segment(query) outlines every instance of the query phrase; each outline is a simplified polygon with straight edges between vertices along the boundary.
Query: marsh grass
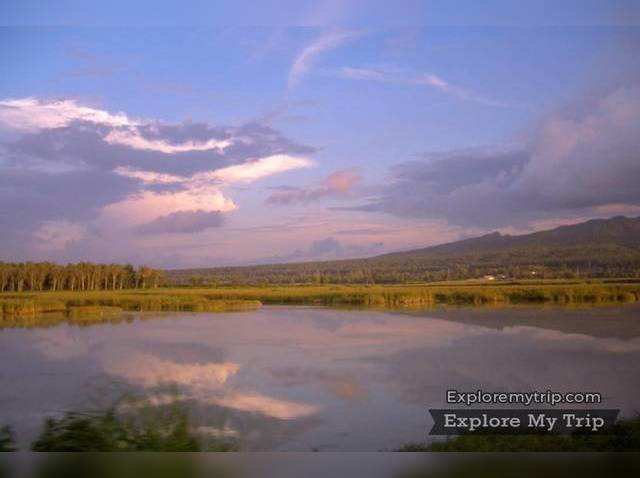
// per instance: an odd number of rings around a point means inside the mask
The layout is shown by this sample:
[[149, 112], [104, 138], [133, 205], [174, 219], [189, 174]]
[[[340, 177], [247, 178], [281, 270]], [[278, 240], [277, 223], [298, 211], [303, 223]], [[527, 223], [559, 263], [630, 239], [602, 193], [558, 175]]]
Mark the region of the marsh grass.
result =
[[513, 304], [599, 304], [633, 302], [640, 300], [640, 284], [564, 283], [526, 285], [490, 285], [459, 283], [461, 284], [431, 285], [355, 286], [345, 285], [253, 287], [205, 289], [188, 289], [192, 293], [204, 294], [208, 299], [249, 299], [258, 300], [266, 304], [290, 304], [336, 306], [345, 305], [392, 308], [405, 307], [426, 307], [440, 305], [490, 305]]
[[158, 289], [154, 292], [140, 291], [45, 292], [21, 294], [0, 294], [0, 327], [23, 327], [55, 325], [64, 322], [80, 325], [86, 325], [98, 323], [112, 323], [132, 319], [121, 313], [124, 311], [135, 311], [139, 312], [154, 311], [179, 312], [227, 312], [253, 310], [260, 307], [261, 303], [255, 300], [209, 298], [202, 294], [182, 293], [185, 291], [173, 291], [166, 289]]
[[215, 312], [243, 311], [258, 309], [261, 304], [288, 305], [314, 305], [334, 307], [361, 307], [387, 309], [408, 308], [425, 308], [444, 305], [476, 306], [518, 304], [539, 304], [586, 305], [636, 302], [640, 300], [640, 283], [628, 283], [555, 281], [551, 283], [519, 284], [482, 284], [465, 282], [415, 285], [319, 285], [222, 287], [214, 288], [166, 288], [120, 291], [69, 291], [16, 294], [0, 294], [0, 326], [13, 327], [60, 323], [62, 315], [68, 322], [81, 324], [113, 321], [120, 311]]

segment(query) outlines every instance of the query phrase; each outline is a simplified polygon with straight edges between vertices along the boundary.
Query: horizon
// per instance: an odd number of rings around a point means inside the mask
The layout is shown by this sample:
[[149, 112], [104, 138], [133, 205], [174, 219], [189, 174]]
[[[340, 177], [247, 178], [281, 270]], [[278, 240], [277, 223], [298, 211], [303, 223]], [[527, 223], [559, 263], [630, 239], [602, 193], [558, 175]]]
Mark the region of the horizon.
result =
[[[7, 75], [0, 82], [0, 223], [3, 245], [0, 261], [106, 262], [144, 264], [169, 270], [363, 258], [448, 243], [493, 232], [518, 235], [599, 218], [640, 215], [640, 84], [638, 8], [627, 2], [564, 2], [550, 14], [536, 2], [507, 7], [495, 1], [490, 8], [503, 14], [490, 26], [481, 26], [469, 15], [456, 27], [453, 12], [430, 3], [403, 2], [397, 9], [379, 4], [376, 18], [364, 14], [357, 2], [323, 2], [295, 7], [300, 23], [287, 27], [266, 7], [249, 12], [248, 23], [199, 26], [193, 12], [176, 17], [182, 29], [160, 24], [140, 6], [130, 18], [139, 28], [124, 27], [112, 14], [87, 27], [83, 15], [101, 12], [99, 5], [78, 10], [66, 23], [62, 8], [47, 20], [28, 2], [12, 2], [2, 22], [0, 57]], [[241, 13], [233, 6], [222, 6], [213, 19], [228, 19]], [[412, 18], [432, 18], [416, 26]]]
[[397, 250], [371, 256], [356, 257], [321, 261], [280, 262], [278, 263], [256, 263], [234, 266], [222, 266], [183, 268], [166, 268], [165, 270], [170, 271], [189, 270], [246, 267], [273, 266], [292, 264], [299, 264], [321, 262], [326, 262], [373, 259], [382, 256], [393, 254], [409, 253], [440, 246], [448, 245], [467, 240], [472, 240], [494, 235], [499, 235], [502, 237], [514, 237], [525, 236], [537, 232], [547, 232], [556, 230], [559, 228], [585, 224], [594, 221], [609, 221], [617, 219], [640, 220], [640, 216], [635, 217], [622, 215], [615, 216], [600, 218], [602, 217], [593, 218], [582, 221], [576, 223], [564, 224], [548, 229], [541, 229], [536, 231], [518, 234], [514, 234], [502, 233], [498, 231], [489, 232], [476, 236], [469, 237], [447, 242], [437, 243], [426, 247]]

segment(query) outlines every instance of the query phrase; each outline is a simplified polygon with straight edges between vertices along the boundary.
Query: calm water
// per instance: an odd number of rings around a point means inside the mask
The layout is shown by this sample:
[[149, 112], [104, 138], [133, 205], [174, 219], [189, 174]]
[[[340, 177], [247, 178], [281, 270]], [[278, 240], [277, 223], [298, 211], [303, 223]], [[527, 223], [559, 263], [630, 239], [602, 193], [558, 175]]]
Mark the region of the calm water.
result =
[[395, 448], [408, 441], [423, 441], [428, 426], [427, 407], [443, 407], [446, 389], [505, 391], [552, 390], [601, 392], [606, 399], [602, 406], [622, 409], [625, 415], [640, 410], [640, 306], [566, 310], [550, 308], [450, 309], [407, 314], [366, 311], [347, 311], [305, 307], [265, 307], [258, 311], [228, 314], [160, 314], [162, 319], [86, 327], [62, 326], [46, 329], [6, 329], [0, 331], [0, 424], [11, 423], [23, 445], [36, 435], [45, 416], [106, 401], [126, 387], [154, 394], [167, 383], [174, 383], [190, 403], [201, 432], [239, 437], [244, 450], [275, 450], [374, 451]]

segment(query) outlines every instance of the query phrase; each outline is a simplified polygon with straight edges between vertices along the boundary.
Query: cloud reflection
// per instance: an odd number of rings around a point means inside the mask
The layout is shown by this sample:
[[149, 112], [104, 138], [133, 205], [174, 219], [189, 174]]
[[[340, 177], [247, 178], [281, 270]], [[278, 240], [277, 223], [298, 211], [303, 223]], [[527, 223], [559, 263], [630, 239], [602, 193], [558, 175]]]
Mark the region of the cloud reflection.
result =
[[260, 413], [267, 416], [284, 420], [288, 420], [305, 417], [315, 414], [319, 411], [319, 407], [312, 405], [279, 399], [256, 393], [244, 393], [234, 392], [219, 398], [212, 398], [209, 402], [213, 404], [247, 412]]
[[237, 373], [240, 368], [238, 364], [230, 362], [199, 364], [186, 364], [178, 363], [168, 360], [164, 360], [150, 354], [138, 353], [131, 356], [107, 360], [103, 364], [106, 372], [126, 379], [135, 384], [150, 387], [171, 383], [194, 388], [216, 389], [225, 384], [230, 377]]

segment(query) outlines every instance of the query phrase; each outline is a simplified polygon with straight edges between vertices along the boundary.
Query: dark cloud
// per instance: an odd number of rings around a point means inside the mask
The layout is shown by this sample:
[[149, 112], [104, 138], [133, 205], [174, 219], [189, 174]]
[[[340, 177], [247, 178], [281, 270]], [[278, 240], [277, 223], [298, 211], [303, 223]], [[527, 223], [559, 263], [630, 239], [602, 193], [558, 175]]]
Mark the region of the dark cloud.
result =
[[465, 226], [496, 227], [511, 225], [523, 225], [533, 220], [570, 215], [591, 215], [598, 207], [616, 204], [640, 206], [640, 87], [621, 88], [591, 103], [592, 107], [587, 111], [558, 113], [542, 121], [519, 149], [496, 151], [465, 151], [426, 157], [422, 160], [403, 163], [393, 168], [391, 180], [381, 195], [367, 204], [353, 209], [389, 213], [399, 216], [444, 219], [451, 223]]
[[334, 238], [330, 237], [325, 239], [314, 241], [309, 248], [308, 253], [313, 256], [317, 256], [329, 254], [339, 254], [343, 252], [344, 248], [340, 242]]
[[194, 211], [180, 211], [159, 217], [152, 221], [138, 227], [137, 231], [143, 234], [182, 233], [194, 233], [215, 227], [220, 227], [224, 221], [223, 213], [216, 211], [209, 212], [200, 210]]
[[123, 199], [129, 194], [137, 190], [136, 181], [114, 174], [104, 174], [103, 172], [89, 169], [83, 169], [60, 173], [53, 173], [13, 168], [1, 168], [0, 173], [0, 201], [2, 205], [0, 216], [0, 226], [8, 235], [10, 231], [26, 231], [37, 226], [42, 220], [57, 220], [80, 221], [93, 219], [100, 209], [108, 204]]
[[[188, 175], [233, 165], [241, 164], [253, 159], [278, 154], [305, 154], [314, 152], [313, 148], [297, 144], [287, 139], [270, 127], [253, 123], [235, 128], [214, 128], [205, 124], [188, 122], [178, 125], [144, 125], [133, 127], [114, 128], [81, 121], [77, 121], [67, 126], [43, 130], [23, 135], [19, 140], [3, 145], [12, 163], [22, 166], [24, 161], [31, 161], [35, 158], [40, 158], [50, 163], [72, 163], [79, 166], [111, 171], [118, 167], [127, 167], [164, 174]], [[207, 141], [221, 141], [233, 139], [230, 145], [223, 150], [213, 148], [201, 150], [177, 151], [166, 152], [161, 150], [135, 148], [127, 144], [107, 141], [110, 133], [126, 138], [137, 137], [151, 141], [163, 141], [168, 144], [203, 143]]]

